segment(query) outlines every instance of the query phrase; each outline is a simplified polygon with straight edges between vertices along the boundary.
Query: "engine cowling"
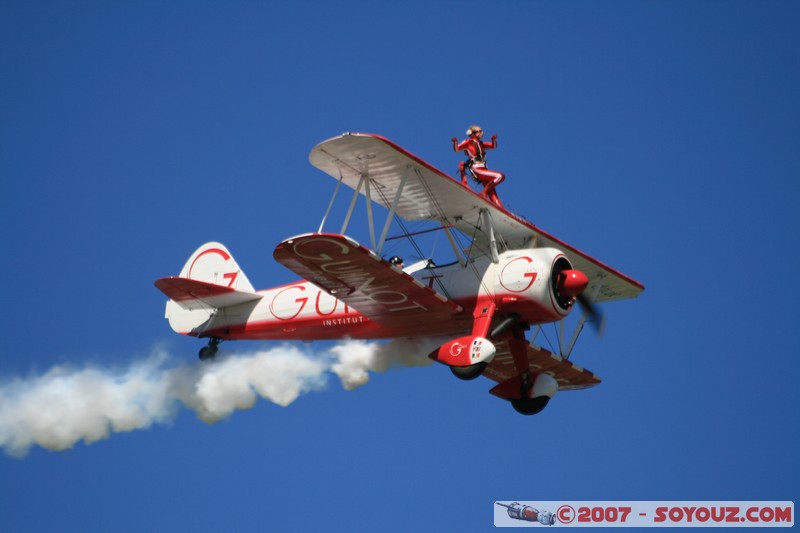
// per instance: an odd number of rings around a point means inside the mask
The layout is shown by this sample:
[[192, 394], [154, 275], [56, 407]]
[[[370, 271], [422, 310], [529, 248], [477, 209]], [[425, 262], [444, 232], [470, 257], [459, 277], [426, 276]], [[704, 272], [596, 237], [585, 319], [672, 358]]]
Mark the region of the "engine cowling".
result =
[[496, 298], [503, 310], [520, 314], [525, 322], [531, 323], [557, 321], [567, 315], [573, 307], [576, 297], [584, 291], [589, 283], [588, 277], [582, 272], [574, 268], [567, 257], [559, 250], [552, 248], [536, 248], [511, 251], [502, 254], [497, 269]]

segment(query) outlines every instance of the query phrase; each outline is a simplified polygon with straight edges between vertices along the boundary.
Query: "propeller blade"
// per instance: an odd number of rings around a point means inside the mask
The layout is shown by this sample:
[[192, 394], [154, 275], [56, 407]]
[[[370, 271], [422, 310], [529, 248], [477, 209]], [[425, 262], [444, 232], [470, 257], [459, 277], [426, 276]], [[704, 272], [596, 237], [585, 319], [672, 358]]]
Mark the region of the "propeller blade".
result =
[[598, 336], [602, 338], [605, 326], [605, 318], [604, 314], [597, 305], [592, 302], [583, 294], [579, 294], [576, 298], [578, 303], [582, 308], [587, 317], [595, 329]]

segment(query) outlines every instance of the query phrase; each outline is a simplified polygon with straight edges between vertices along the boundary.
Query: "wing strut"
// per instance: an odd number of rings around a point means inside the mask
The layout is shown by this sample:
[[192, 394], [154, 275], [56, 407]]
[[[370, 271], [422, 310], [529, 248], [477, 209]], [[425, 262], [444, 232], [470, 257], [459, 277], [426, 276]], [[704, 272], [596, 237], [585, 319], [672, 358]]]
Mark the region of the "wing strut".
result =
[[403, 190], [408, 179], [410, 171], [410, 167], [406, 167], [406, 172], [404, 173], [391, 206], [388, 216], [384, 225], [376, 251], [380, 255], [388, 233], [388, 231], [395, 216], [397, 208], [402, 196]]
[[373, 250], [377, 249], [376, 248], [375, 231], [372, 205], [373, 203], [371, 195], [371, 182], [372, 180], [368, 174], [364, 174], [364, 178], [365, 190], [368, 224], [370, 239], [370, 243]]
[[354, 193], [347, 212], [345, 218], [340, 234], [345, 234], [356, 205], [361, 189], [364, 183], [366, 177], [362, 174], [357, 186], [354, 190]]
[[466, 261], [462, 255], [460, 250], [457, 245], [451, 231], [450, 230], [450, 226], [445, 224], [442, 220], [442, 227], [445, 232], [451, 247], [455, 254], [461, 267], [466, 267]]
[[319, 227], [318, 233], [323, 233], [324, 226], [331, 211], [343, 180], [343, 175], [340, 168], [339, 178], [331, 200]]
[[489, 243], [492, 260], [495, 264], [499, 263], [499, 256], [497, 247], [497, 243], [494, 230], [494, 226], [491, 219], [490, 214], [486, 208], [481, 209], [481, 213], [488, 231]]

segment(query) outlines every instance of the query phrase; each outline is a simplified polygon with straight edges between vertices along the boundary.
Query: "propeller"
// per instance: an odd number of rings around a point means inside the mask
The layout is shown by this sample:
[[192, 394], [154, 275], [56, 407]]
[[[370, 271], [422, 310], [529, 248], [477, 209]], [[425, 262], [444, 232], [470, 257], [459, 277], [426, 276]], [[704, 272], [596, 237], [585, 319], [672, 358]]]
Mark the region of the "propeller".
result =
[[575, 298], [577, 302], [582, 308], [586, 316], [593, 325], [596, 330], [598, 335], [602, 337], [605, 324], [605, 320], [604, 315], [597, 305], [588, 298], [584, 293], [589, 283], [589, 279], [583, 272], [573, 269], [567, 269], [558, 273], [557, 283], [558, 293], [568, 299]]
[[605, 316], [598, 306], [582, 293], [575, 298], [583, 310], [586, 316], [596, 331], [597, 335], [601, 338], [603, 337], [605, 326]]

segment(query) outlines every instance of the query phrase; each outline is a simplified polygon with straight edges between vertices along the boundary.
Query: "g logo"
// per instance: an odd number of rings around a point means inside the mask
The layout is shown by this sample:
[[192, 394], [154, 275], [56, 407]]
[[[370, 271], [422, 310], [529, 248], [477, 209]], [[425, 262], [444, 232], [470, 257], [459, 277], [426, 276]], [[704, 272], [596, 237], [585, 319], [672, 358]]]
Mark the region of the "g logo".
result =
[[449, 351], [451, 356], [455, 357], [459, 357], [465, 347], [465, 346], [458, 342], [454, 342], [450, 347]]

